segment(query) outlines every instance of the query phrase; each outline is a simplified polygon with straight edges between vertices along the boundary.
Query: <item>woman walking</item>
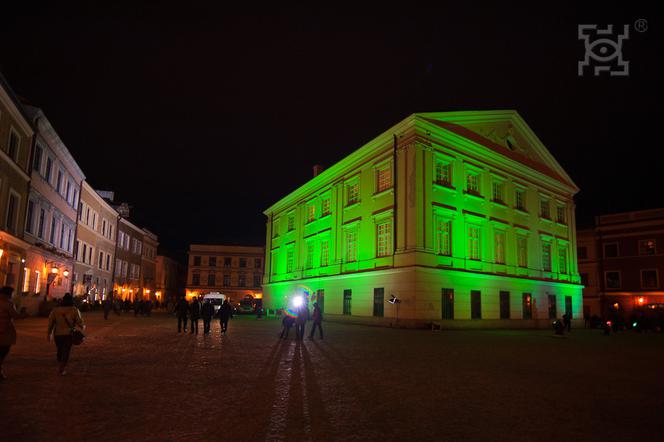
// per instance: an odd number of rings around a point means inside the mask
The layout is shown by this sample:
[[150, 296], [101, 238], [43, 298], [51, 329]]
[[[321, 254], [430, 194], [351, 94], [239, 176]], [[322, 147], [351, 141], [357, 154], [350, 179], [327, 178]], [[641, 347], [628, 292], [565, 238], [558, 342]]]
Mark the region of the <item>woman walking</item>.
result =
[[9, 286], [0, 287], [0, 381], [4, 381], [6, 378], [2, 369], [3, 362], [10, 350], [11, 346], [16, 344], [16, 331], [13, 322], [14, 319], [25, 317], [17, 312], [13, 303], [11, 300], [14, 289]]
[[53, 309], [50, 314], [48, 324], [48, 340], [50, 341], [53, 334], [57, 349], [58, 373], [64, 376], [66, 373], [65, 368], [67, 364], [73, 342], [72, 333], [77, 325], [83, 331], [85, 328], [80, 312], [74, 305], [71, 293], [66, 293], [62, 299], [60, 306]]

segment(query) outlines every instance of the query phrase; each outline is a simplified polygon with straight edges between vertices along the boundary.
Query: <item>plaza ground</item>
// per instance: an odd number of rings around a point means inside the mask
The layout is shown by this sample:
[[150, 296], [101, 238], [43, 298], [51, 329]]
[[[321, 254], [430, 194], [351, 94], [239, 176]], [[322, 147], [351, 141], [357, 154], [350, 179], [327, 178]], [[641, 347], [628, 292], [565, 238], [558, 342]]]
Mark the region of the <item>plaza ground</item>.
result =
[[556, 440], [649, 441], [664, 440], [664, 383], [664, 334], [623, 333], [606, 337], [596, 330], [575, 330], [566, 338], [554, 338], [549, 331], [445, 331], [407, 330], [325, 323], [325, 340], [299, 341], [277, 339], [281, 324], [276, 320], [257, 320], [253, 317], [236, 317], [230, 323], [228, 335], [221, 338], [216, 320], [211, 336], [198, 335], [178, 335], [174, 317], [156, 313], [152, 317], [114, 316], [105, 322], [99, 313], [87, 313], [88, 339], [82, 346], [74, 348], [67, 377], [57, 376], [54, 344], [46, 341], [46, 320], [33, 318], [17, 322], [19, 341], [4, 364], [8, 380], [0, 385], [1, 440], [234, 440], [520, 440], [537, 441]]

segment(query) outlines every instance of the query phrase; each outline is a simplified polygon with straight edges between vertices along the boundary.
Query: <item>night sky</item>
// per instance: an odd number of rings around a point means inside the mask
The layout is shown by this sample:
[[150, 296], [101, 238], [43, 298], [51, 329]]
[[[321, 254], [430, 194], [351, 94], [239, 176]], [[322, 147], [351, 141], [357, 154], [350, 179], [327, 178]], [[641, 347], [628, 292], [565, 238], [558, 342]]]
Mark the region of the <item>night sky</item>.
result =
[[[311, 178], [313, 164], [331, 165], [413, 112], [516, 108], [581, 189], [576, 198], [578, 226], [587, 226], [597, 214], [664, 206], [661, 187], [662, 163], [657, 159], [661, 146], [655, 103], [661, 77], [661, 35], [653, 10], [640, 8], [635, 1], [618, 11], [602, 6], [583, 12], [555, 1], [549, 9], [535, 2], [530, 10], [505, 6], [408, 10], [404, 4], [400, 10], [348, 15], [319, 10], [281, 10], [278, 15], [231, 15], [221, 6], [201, 8], [187, 2], [169, 6], [69, 6], [63, 1], [46, 7], [16, 6], [24, 10], [4, 11], [0, 35], [0, 68], [16, 93], [43, 109], [95, 189], [115, 190], [117, 199], [133, 205], [131, 220], [159, 234], [162, 253], [181, 256], [191, 242], [263, 244], [265, 235], [264, 209]], [[631, 62], [629, 77], [577, 76], [577, 63], [584, 55], [583, 43], [576, 38], [578, 23], [630, 25], [630, 37], [623, 46], [623, 57]], [[639, 34], [632, 24], [640, 18], [648, 19], [649, 29]]]

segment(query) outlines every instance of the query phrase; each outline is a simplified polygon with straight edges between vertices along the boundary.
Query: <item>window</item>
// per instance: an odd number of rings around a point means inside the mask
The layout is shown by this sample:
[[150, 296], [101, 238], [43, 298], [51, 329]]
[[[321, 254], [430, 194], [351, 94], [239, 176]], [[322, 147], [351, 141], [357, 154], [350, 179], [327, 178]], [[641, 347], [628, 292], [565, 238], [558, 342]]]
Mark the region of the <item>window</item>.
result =
[[392, 187], [392, 177], [391, 164], [386, 164], [375, 169], [376, 194], [382, 192]]
[[588, 286], [590, 285], [589, 277], [588, 273], [580, 273], [581, 284], [587, 287]]
[[346, 206], [355, 204], [359, 202], [359, 180], [355, 180], [355, 182], [346, 185]]
[[7, 153], [14, 161], [18, 161], [19, 138], [17, 134], [15, 133], [13, 129], [10, 129], [10, 133], [9, 137]]
[[77, 205], [78, 195], [78, 190], [75, 188], [74, 188], [72, 201], [71, 205], [74, 207], [78, 206]]
[[106, 219], [102, 219], [102, 235], [105, 237], [107, 237], [107, 223]]
[[658, 273], [656, 269], [649, 269], [640, 271], [641, 277], [641, 288], [646, 289], [653, 289], [658, 288]]
[[471, 319], [481, 319], [481, 292], [477, 290], [471, 290]]
[[450, 320], [454, 319], [454, 289], [444, 288], [441, 291], [441, 318]]
[[384, 317], [384, 288], [374, 288], [373, 303], [373, 317]]
[[207, 285], [210, 287], [216, 286], [215, 285], [215, 273], [213, 272], [209, 272], [211, 273], [208, 273], [207, 281]]
[[306, 245], [306, 247], [305, 268], [309, 269], [313, 268], [315, 245], [314, 241], [308, 241]]
[[53, 163], [52, 159], [48, 156], [46, 158], [46, 167], [44, 173], [44, 178], [49, 184], [51, 180], [51, 175]]
[[479, 174], [476, 172], [468, 172], [466, 179], [466, 191], [471, 194], [480, 195], [480, 187]]
[[510, 291], [500, 291], [499, 295], [500, 309], [500, 319], [510, 319]]
[[567, 247], [559, 245], [558, 250], [558, 259], [559, 273], [563, 274], [567, 274], [568, 272], [567, 259]]
[[505, 264], [505, 241], [506, 235], [504, 231], [497, 230], [494, 234], [494, 255], [495, 263], [500, 264]]
[[378, 257], [389, 256], [391, 249], [392, 235], [391, 228], [392, 222], [389, 220], [380, 223], [376, 225], [377, 256]]
[[331, 214], [330, 207], [331, 202], [330, 197], [323, 197], [321, 201], [321, 217]]
[[261, 276], [258, 274], [254, 274], [253, 279], [253, 287], [260, 287], [261, 283]]
[[35, 271], [35, 293], [39, 293], [41, 289], [41, 275], [40, 271]]
[[231, 268], [232, 266], [232, 258], [230, 257], [225, 257], [224, 260], [224, 267], [227, 268]]
[[452, 221], [447, 219], [437, 218], [436, 221], [436, 248], [438, 255], [451, 256], [451, 237]]
[[30, 233], [33, 233], [33, 220], [34, 204], [32, 200], [28, 200], [28, 204], [26, 216], [26, 231]]
[[548, 318], [551, 319], [556, 319], [557, 317], [556, 295], [550, 295], [552, 294], [548, 295]]
[[345, 289], [343, 293], [343, 309], [342, 311], [343, 315], [351, 315], [352, 295], [352, 290], [348, 289]]
[[518, 235], [516, 239], [517, 256], [519, 261], [519, 267], [528, 267], [528, 239], [526, 236]]
[[315, 220], [316, 207], [314, 202], [311, 202], [307, 204], [306, 209], [306, 223], [311, 222]]
[[71, 200], [70, 198], [72, 194], [71, 192], [72, 190], [72, 185], [70, 181], [68, 181], [67, 184], [66, 189], [66, 193], [65, 198], [67, 202], [71, 204]]
[[208, 260], [208, 265], [211, 267], [216, 267], [216, 257], [209, 257]]
[[231, 285], [231, 275], [226, 274], [224, 275], [223, 276], [223, 286], [226, 287], [230, 287]]
[[106, 262], [105, 267], [106, 271], [110, 271], [110, 254], [107, 254], [106, 257]]
[[22, 292], [28, 292], [29, 290], [30, 274], [30, 270], [26, 267], [24, 267], [23, 272], [23, 281]]
[[295, 226], [295, 214], [293, 213], [289, 213], [287, 217], [287, 227], [288, 231], [290, 231], [294, 230]]
[[261, 259], [259, 258], [255, 258], [254, 261], [254, 268], [259, 269], [261, 268]]
[[639, 255], [656, 255], [656, 241], [653, 239], [647, 239], [645, 240], [639, 240], [638, 245]]
[[45, 211], [42, 207], [42, 209], [40, 209], [40, 214], [38, 224], [38, 231], [37, 231], [39, 239], [44, 239], [45, 216]]
[[35, 155], [33, 163], [33, 170], [34, 170], [39, 173], [41, 172], [42, 159], [43, 153], [43, 149], [40, 144], [36, 144], [35, 149]]
[[435, 164], [434, 178], [436, 183], [442, 185], [451, 186], [452, 180], [452, 166], [451, 162], [440, 159], [436, 159]]
[[287, 251], [286, 262], [286, 272], [289, 273], [293, 272], [294, 268], [294, 250], [291, 246]]
[[577, 246], [577, 253], [578, 259], [584, 260], [587, 259], [587, 247], [583, 246], [579, 246], [578, 248]]
[[565, 311], [567, 315], [568, 315], [571, 320], [572, 317], [572, 311], [573, 313], [572, 305], [572, 297], [570, 296], [565, 296]]
[[565, 206], [559, 205], [556, 208], [556, 221], [561, 224], [566, 224], [565, 210]]
[[49, 241], [51, 244], [55, 245], [56, 227], [56, 220], [54, 215], [52, 218], [50, 233]]
[[238, 287], [245, 287], [247, 286], [246, 281], [246, 274], [242, 272], [238, 274]]
[[548, 272], [552, 271], [551, 270], [551, 244], [547, 242], [543, 242], [542, 245], [542, 270]]
[[98, 259], [98, 263], [97, 264], [99, 269], [103, 269], [104, 259], [104, 253], [101, 251], [99, 251]]
[[200, 266], [201, 264], [201, 256], [194, 256], [193, 261], [193, 265], [196, 266]]
[[242, 268], [246, 268], [247, 266], [247, 259], [245, 258], [239, 258], [239, 267]]
[[605, 277], [606, 287], [609, 289], [619, 289], [621, 286], [621, 275], [619, 271], [605, 271]]
[[19, 198], [14, 192], [10, 190], [7, 204], [6, 221], [6, 230], [11, 233], [16, 233], [17, 219], [19, 208]]
[[516, 209], [520, 210], [525, 212], [527, 210], [526, 207], [526, 193], [525, 189], [516, 188], [515, 193], [515, 205]]
[[492, 198], [494, 202], [504, 203], [504, 193], [505, 185], [503, 182], [494, 180], [492, 184]]
[[550, 211], [550, 204], [549, 200], [545, 199], [540, 199], [540, 217], [544, 219], [549, 219], [551, 218]]
[[62, 194], [62, 188], [63, 174], [62, 170], [58, 170], [56, 184], [56, 191], [61, 194]]
[[350, 229], [345, 232], [345, 262], [353, 262], [357, 260], [357, 229]]
[[197, 286], [201, 285], [200, 284], [200, 274], [198, 273], [193, 273], [192, 276], [192, 285]]
[[276, 218], [273, 222], [273, 226], [272, 237], [275, 238], [279, 236], [279, 220], [277, 219]]
[[530, 293], [523, 293], [522, 297], [522, 301], [523, 319], [527, 319], [528, 320], [532, 319], [532, 297]]
[[618, 243], [607, 243], [603, 245], [604, 253], [604, 257], [607, 258], [618, 257], [619, 253], [618, 247]]
[[325, 239], [320, 241], [320, 266], [323, 267], [327, 266], [329, 262], [329, 240]]
[[468, 258], [472, 260], [481, 260], [480, 241], [480, 228], [477, 226], [468, 226]]

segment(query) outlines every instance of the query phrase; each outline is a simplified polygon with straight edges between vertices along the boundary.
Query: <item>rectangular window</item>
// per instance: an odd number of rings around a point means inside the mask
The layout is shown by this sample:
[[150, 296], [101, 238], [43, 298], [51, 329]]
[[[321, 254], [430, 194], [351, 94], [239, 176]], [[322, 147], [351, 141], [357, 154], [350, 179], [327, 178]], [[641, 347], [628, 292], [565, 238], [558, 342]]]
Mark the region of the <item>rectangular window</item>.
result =
[[392, 177], [391, 164], [387, 164], [376, 169], [375, 171], [376, 189], [376, 193], [382, 192], [392, 187]]
[[66, 193], [65, 198], [67, 202], [71, 204], [71, 201], [70, 196], [71, 198], [72, 185], [70, 181], [68, 181], [67, 184], [66, 189]]
[[373, 317], [384, 317], [384, 288], [374, 288], [373, 303]]
[[474, 172], [468, 172], [466, 179], [466, 191], [471, 194], [480, 195], [480, 185], [479, 174]]
[[293, 272], [294, 268], [294, 250], [292, 247], [287, 250], [286, 263], [286, 272], [289, 273]]
[[346, 262], [355, 262], [357, 259], [357, 230], [355, 229], [345, 231], [345, 258]]
[[327, 215], [331, 213], [330, 208], [330, 197], [323, 197], [321, 201], [321, 215], [322, 217]]
[[522, 211], [526, 212], [526, 190], [517, 188], [515, 192], [515, 208]]
[[645, 240], [638, 240], [638, 247], [639, 255], [656, 255], [656, 243], [655, 239], [647, 239]]
[[505, 186], [503, 182], [497, 181], [494, 180], [492, 184], [492, 198], [494, 202], [504, 203], [504, 190]]
[[563, 246], [559, 246], [558, 249], [558, 257], [559, 273], [563, 274], [567, 274], [568, 272], [567, 259], [567, 248]]
[[551, 244], [547, 242], [543, 242], [542, 247], [542, 267], [543, 271], [551, 272]]
[[245, 287], [247, 286], [246, 281], [246, 274], [244, 273], [239, 273], [238, 276], [238, 287]]
[[193, 265], [196, 266], [201, 266], [201, 256], [194, 256], [193, 261]]
[[377, 257], [389, 256], [390, 254], [392, 243], [392, 233], [391, 228], [392, 222], [389, 220], [376, 225], [377, 254]]
[[261, 285], [261, 276], [258, 274], [254, 274], [253, 279], [253, 287], [260, 287]]
[[307, 204], [306, 209], [306, 223], [311, 222], [315, 220], [316, 207], [314, 202], [312, 202]]
[[451, 162], [445, 161], [438, 158], [435, 162], [435, 182], [440, 185], [451, 186], [452, 180], [452, 166]]
[[40, 293], [41, 287], [41, 275], [40, 271], [35, 271], [35, 293]]
[[15, 194], [10, 192], [9, 194], [7, 206], [6, 228], [8, 232], [12, 233], [16, 233], [17, 218], [19, 207], [19, 203], [18, 198]]
[[273, 227], [272, 233], [272, 237], [275, 238], [279, 236], [279, 220], [277, 219], [276, 218], [273, 222], [273, 224], [272, 229]]
[[28, 203], [26, 217], [26, 231], [30, 233], [33, 233], [33, 222], [34, 204], [32, 200], [28, 200]]
[[561, 224], [566, 224], [565, 210], [565, 206], [558, 205], [556, 208], [556, 221]]
[[49, 242], [54, 245], [55, 245], [56, 227], [56, 222], [55, 215], [54, 217], [53, 215], [51, 224]]
[[65, 226], [64, 221], [61, 225], [59, 241], [59, 247], [60, 249], [64, 249], [65, 233]]
[[441, 318], [444, 319], [450, 320], [454, 319], [454, 289], [444, 288], [441, 291]]
[[106, 271], [110, 271], [110, 254], [107, 254], [106, 257], [106, 262], [105, 267]]
[[352, 302], [352, 290], [348, 289], [345, 289], [343, 293], [343, 315], [350, 315], [352, 314], [351, 310]]
[[528, 320], [532, 319], [532, 297], [530, 293], [523, 293], [522, 298], [523, 319], [527, 319]]
[[254, 261], [254, 268], [259, 269], [261, 268], [261, 259], [259, 258], [255, 258]]
[[481, 292], [477, 290], [471, 290], [471, 319], [481, 319]]
[[305, 268], [309, 269], [313, 268], [314, 259], [315, 245], [314, 241], [308, 241], [306, 245], [306, 247]]
[[500, 307], [500, 319], [510, 319], [510, 291], [500, 291], [499, 295]]
[[230, 257], [225, 257], [224, 260], [224, 267], [227, 268], [231, 268], [232, 266], [232, 258]]
[[43, 152], [43, 148], [38, 144], [36, 144], [35, 151], [35, 155], [33, 163], [33, 170], [39, 173], [41, 172], [41, 168]]
[[505, 241], [506, 235], [504, 231], [497, 230], [494, 234], [494, 247], [495, 263], [500, 264], [505, 264], [505, 255], [506, 257], [505, 248]]
[[10, 128], [10, 133], [7, 152], [10, 157], [15, 161], [19, 160], [18, 159], [19, 136], [12, 130]]
[[208, 272], [207, 285], [210, 287], [214, 287], [215, 285], [215, 273], [211, 272], [209, 274]]
[[201, 285], [200, 284], [200, 274], [196, 273], [192, 274], [192, 285], [197, 286]]
[[223, 277], [223, 286], [228, 287], [232, 286], [231, 285], [231, 275], [225, 274]]
[[24, 267], [23, 272], [23, 281], [22, 292], [28, 292], [29, 290], [30, 274], [30, 270], [26, 267]]
[[48, 156], [47, 155], [46, 162], [46, 167], [44, 173], [44, 178], [50, 185], [51, 175], [53, 163], [52, 159]]
[[212, 257], [212, 256], [208, 258], [208, 265], [211, 267], [216, 267], [216, 257]]
[[359, 202], [359, 181], [354, 182], [354, 183], [346, 185], [346, 205], [350, 205], [355, 204]]
[[239, 258], [239, 267], [242, 268], [246, 268], [247, 266], [247, 259], [245, 258]]
[[657, 270], [653, 269], [649, 269], [640, 271], [641, 275], [641, 288], [646, 289], [653, 289], [658, 288], [658, 274]]
[[57, 176], [56, 187], [56, 191], [60, 194], [62, 194], [62, 190], [63, 172], [60, 170], [58, 170]]
[[587, 259], [587, 247], [583, 246], [579, 246], [578, 248], [577, 246], [577, 253], [578, 259], [583, 260]]
[[294, 230], [295, 226], [295, 215], [294, 213], [290, 213], [287, 217], [287, 227], [288, 231], [290, 231]]
[[468, 258], [472, 260], [481, 260], [480, 237], [480, 228], [477, 226], [468, 226]]
[[551, 319], [556, 319], [557, 317], [556, 295], [548, 295], [548, 318]]
[[550, 211], [550, 204], [549, 200], [545, 199], [540, 199], [540, 217], [544, 219], [549, 219], [551, 218]]
[[323, 267], [327, 266], [329, 263], [329, 240], [325, 239], [326, 240], [321, 240], [320, 247], [321, 251], [320, 252], [320, 266]]
[[621, 288], [621, 276], [619, 271], [605, 271], [605, 277], [606, 287], [609, 289], [617, 289]]
[[436, 221], [436, 247], [438, 255], [451, 256], [451, 240], [452, 236], [451, 235], [452, 221], [447, 219], [437, 218]]
[[101, 251], [99, 251], [98, 257], [98, 261], [97, 265], [99, 269], [103, 269], [104, 259], [104, 253]]

